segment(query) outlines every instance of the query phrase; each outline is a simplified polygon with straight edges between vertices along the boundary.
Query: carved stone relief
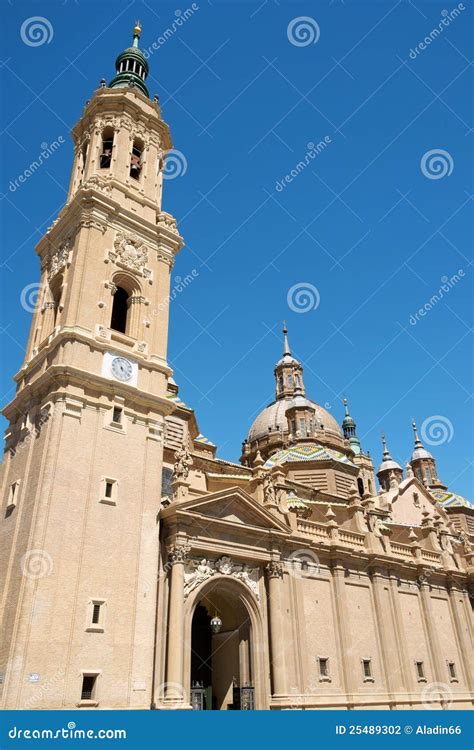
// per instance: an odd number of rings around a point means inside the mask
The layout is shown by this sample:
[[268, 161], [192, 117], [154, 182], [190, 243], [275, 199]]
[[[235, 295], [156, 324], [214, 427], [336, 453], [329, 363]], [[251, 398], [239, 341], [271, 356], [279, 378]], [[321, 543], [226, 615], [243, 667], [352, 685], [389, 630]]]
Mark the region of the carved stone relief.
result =
[[193, 559], [187, 561], [184, 574], [184, 596], [186, 599], [193, 590], [217, 573], [234, 578], [243, 582], [253, 593], [258, 601], [259, 597], [258, 585], [259, 577], [259, 569], [250, 567], [247, 563], [234, 563], [229, 556], [223, 556], [214, 561], [203, 558], [200, 560]]

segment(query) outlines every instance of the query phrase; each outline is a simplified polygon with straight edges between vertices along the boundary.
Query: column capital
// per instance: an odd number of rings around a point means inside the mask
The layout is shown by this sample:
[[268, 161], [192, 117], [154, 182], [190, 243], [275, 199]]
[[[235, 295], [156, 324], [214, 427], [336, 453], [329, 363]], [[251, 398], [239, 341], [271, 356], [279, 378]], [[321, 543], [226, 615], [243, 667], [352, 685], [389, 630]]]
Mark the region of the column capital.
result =
[[265, 568], [268, 578], [283, 578], [283, 567], [281, 562], [276, 560], [271, 560], [266, 566]]
[[178, 542], [169, 546], [168, 551], [168, 564], [173, 565], [177, 563], [184, 563], [187, 559], [191, 548], [190, 545], [185, 542]]

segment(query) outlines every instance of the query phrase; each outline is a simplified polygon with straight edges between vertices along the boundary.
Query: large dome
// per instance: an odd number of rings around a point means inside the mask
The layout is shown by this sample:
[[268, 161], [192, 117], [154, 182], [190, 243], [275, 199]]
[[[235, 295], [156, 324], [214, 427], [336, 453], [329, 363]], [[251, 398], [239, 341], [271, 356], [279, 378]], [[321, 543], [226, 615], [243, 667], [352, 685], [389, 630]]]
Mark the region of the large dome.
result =
[[286, 416], [286, 411], [294, 406], [307, 406], [315, 410], [316, 427], [322, 428], [330, 435], [342, 439], [343, 435], [341, 428], [333, 416], [320, 406], [314, 402], [302, 396], [296, 396], [293, 398], [279, 399], [271, 404], [262, 411], [253, 422], [248, 434], [248, 440], [250, 443], [269, 434], [269, 432], [276, 432], [280, 430], [288, 431], [288, 422]]

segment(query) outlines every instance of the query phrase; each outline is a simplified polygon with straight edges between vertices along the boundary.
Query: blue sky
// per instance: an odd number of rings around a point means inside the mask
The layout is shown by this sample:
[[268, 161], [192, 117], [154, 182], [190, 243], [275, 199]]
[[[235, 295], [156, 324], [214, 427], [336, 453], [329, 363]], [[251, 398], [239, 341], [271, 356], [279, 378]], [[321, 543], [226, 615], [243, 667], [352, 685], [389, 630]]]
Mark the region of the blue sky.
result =
[[[31, 317], [21, 304], [22, 291], [40, 277], [34, 246], [64, 203], [73, 153], [69, 132], [102, 77], [111, 81], [116, 55], [130, 43], [133, 23], [139, 17], [143, 26], [141, 47], [149, 47], [168, 29], [173, 30], [150, 56], [149, 91], [158, 94], [184, 173], [166, 181], [164, 208], [175, 215], [186, 242], [173, 270], [173, 283], [195, 270], [196, 278], [172, 304], [169, 355], [183, 400], [195, 408], [201, 431], [219, 446], [219, 456], [238, 461], [242, 441], [255, 415], [273, 399], [273, 367], [281, 352], [281, 321], [286, 318], [293, 352], [304, 364], [307, 393], [341, 421], [343, 394], [348, 396], [364, 449], [380, 460], [380, 433], [385, 430], [393, 456], [405, 464], [412, 448], [411, 417], [415, 417], [431, 442], [441, 478], [459, 493], [472, 497], [472, 266], [471, 108], [472, 6], [431, 1], [221, 2], [75, 2], [5, 4], [6, 20], [2, 29], [2, 301], [3, 403], [14, 395], [12, 376], [21, 364]], [[47, 143], [63, 142], [39, 170], [20, 185], [14, 182]], [[43, 17], [44, 43], [28, 43], [28, 18]], [[454, 274], [443, 297], [415, 316]], [[325, 145], [312, 160], [308, 146], [325, 140]], [[195, 10], [178, 26], [175, 21], [193, 6]], [[291, 181], [284, 178], [304, 162]], [[419, 43], [441, 26], [423, 47]]]

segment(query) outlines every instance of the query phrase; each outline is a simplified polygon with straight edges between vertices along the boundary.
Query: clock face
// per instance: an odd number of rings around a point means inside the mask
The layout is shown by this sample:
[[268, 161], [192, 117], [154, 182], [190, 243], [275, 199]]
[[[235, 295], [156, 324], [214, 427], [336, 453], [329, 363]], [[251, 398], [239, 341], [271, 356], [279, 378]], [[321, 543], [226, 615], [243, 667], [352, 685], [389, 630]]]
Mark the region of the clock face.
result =
[[133, 372], [132, 364], [126, 359], [122, 357], [115, 357], [112, 361], [111, 365], [111, 369], [113, 376], [119, 380], [123, 381], [127, 381], [131, 379]]

